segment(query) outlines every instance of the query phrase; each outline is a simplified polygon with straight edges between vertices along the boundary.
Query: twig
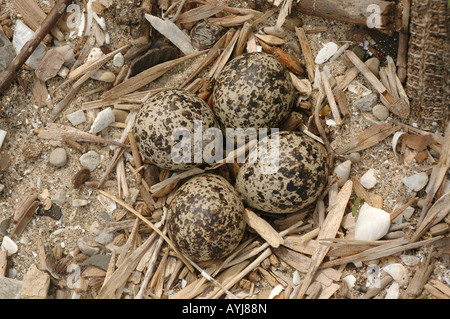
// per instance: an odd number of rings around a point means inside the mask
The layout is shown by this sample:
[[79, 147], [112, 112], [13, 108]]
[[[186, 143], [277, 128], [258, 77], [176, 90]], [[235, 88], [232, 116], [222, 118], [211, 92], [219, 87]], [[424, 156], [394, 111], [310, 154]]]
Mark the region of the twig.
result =
[[[334, 238], [342, 221], [346, 206], [352, 192], [352, 181], [348, 180], [341, 189], [338, 195], [336, 206], [329, 212], [318, 234], [318, 239], [330, 238]], [[315, 274], [327, 253], [330, 247], [319, 244], [312, 256], [310, 269], [303, 280], [297, 295], [299, 299], [303, 298]]]
[[4, 91], [11, 83], [19, 70], [26, 61], [34, 51], [40, 43], [49, 32], [51, 28], [55, 26], [56, 23], [65, 11], [66, 7], [71, 0], [59, 0], [54, 6], [51, 11], [47, 16], [40, 27], [36, 31], [32, 37], [23, 47], [20, 52], [11, 62], [0, 75], [0, 96]]

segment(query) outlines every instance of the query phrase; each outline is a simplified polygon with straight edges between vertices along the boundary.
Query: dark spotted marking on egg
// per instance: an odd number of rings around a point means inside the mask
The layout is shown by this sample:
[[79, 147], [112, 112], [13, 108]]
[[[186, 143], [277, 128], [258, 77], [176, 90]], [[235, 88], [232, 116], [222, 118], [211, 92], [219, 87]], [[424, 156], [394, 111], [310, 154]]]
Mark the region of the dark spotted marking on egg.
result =
[[[187, 170], [202, 163], [194, 163], [194, 151], [191, 146], [191, 159], [190, 163], [174, 163], [171, 153], [173, 146], [177, 145], [181, 140], [172, 140], [171, 136], [175, 129], [180, 128], [185, 128], [190, 131], [192, 140], [194, 137], [194, 121], [197, 120], [201, 121], [203, 131], [209, 128], [218, 128], [218, 124], [212, 111], [205, 102], [194, 94], [187, 91], [172, 89], [159, 92], [147, 100], [140, 109], [137, 115], [135, 127], [135, 136], [138, 148], [142, 156], [158, 167], [171, 170]], [[203, 146], [207, 145], [207, 141], [204, 141]]]
[[168, 235], [179, 250], [189, 258], [195, 261], [204, 261], [222, 258], [227, 256], [236, 248], [243, 236], [245, 230], [244, 207], [239, 195], [229, 182], [223, 177], [212, 174], [203, 174], [190, 179], [177, 190], [168, 208], [167, 220], [168, 224]]
[[[259, 159], [254, 163], [247, 161], [240, 169], [236, 179], [236, 189], [241, 195], [245, 203], [254, 208], [269, 213], [290, 213], [298, 211], [316, 201], [326, 186], [328, 173], [326, 152], [324, 147], [316, 141], [300, 132], [279, 132], [279, 139], [279, 167], [277, 172], [270, 174], [262, 174], [262, 168], [265, 164]], [[251, 152], [257, 152], [256, 148]], [[268, 153], [270, 156], [270, 147]]]
[[214, 111], [218, 119], [224, 127], [235, 128], [268, 128], [277, 127], [288, 116], [293, 104], [295, 93], [288, 71], [274, 56], [261, 52], [255, 52], [239, 56], [227, 63], [217, 79], [213, 92]]

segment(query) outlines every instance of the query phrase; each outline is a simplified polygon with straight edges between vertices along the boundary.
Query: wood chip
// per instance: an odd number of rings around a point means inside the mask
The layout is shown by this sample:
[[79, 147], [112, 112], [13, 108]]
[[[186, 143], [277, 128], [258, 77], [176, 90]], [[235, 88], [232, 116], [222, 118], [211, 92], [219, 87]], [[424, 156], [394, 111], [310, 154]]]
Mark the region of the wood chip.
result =
[[130, 78], [114, 87], [110, 90], [104, 93], [105, 100], [111, 100], [116, 99], [129, 93], [133, 92], [146, 85], [158, 78], [164, 74], [172, 68], [184, 62], [200, 55], [206, 53], [206, 51], [199, 51], [183, 57], [170, 61], [159, 64], [140, 73], [135, 76]]
[[[352, 181], [348, 180], [341, 189], [338, 194], [337, 203], [331, 211], [327, 215], [321, 228], [318, 235], [318, 239], [330, 238], [334, 238], [342, 221], [346, 206], [352, 192]], [[307, 274], [303, 280], [297, 295], [297, 298], [303, 298], [311, 282], [314, 275], [318, 269], [329, 249], [329, 247], [323, 245], [319, 245], [312, 256], [312, 260], [311, 265]]]
[[255, 214], [254, 212], [247, 208], [245, 208], [244, 213], [245, 220], [248, 226], [252, 228], [273, 247], [279, 247], [284, 241], [281, 235], [276, 231], [273, 228], [269, 223], [262, 218]]

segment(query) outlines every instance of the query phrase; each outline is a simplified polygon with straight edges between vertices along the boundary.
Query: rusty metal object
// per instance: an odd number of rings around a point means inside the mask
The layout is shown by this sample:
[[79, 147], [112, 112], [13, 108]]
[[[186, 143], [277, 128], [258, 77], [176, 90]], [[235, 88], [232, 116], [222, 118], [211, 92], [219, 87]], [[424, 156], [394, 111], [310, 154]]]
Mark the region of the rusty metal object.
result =
[[447, 0], [413, 0], [410, 15], [410, 36], [408, 52], [407, 82], [406, 86], [411, 105], [412, 114], [423, 122], [423, 128], [443, 132], [449, 120], [449, 101], [450, 97], [449, 80], [450, 73], [449, 28]]

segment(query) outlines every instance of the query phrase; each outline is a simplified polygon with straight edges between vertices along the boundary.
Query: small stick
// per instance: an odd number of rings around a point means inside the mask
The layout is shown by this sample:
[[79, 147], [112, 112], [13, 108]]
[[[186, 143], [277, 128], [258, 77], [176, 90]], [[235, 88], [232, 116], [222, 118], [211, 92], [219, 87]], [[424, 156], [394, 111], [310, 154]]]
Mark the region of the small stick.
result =
[[412, 205], [412, 204], [418, 200], [418, 197], [414, 197], [399, 208], [395, 211], [390, 214], [390, 220], [392, 221], [402, 213], [407, 207]]
[[308, 78], [311, 83], [314, 82], [315, 74], [315, 64], [310, 45], [305, 33], [304, 29], [301, 27], [297, 27], [299, 28], [295, 28], [296, 34], [299, 40], [305, 60], [306, 68], [307, 68]]
[[334, 97], [328, 78], [324, 71], [321, 71], [321, 76], [322, 82], [328, 101], [330, 107], [334, 118], [337, 125], [342, 125], [342, 120], [340, 116], [339, 110]]
[[56, 24], [56, 23], [65, 11], [66, 8], [70, 0], [59, 0], [54, 6], [51, 11], [44, 20], [41, 25], [36, 31], [33, 36], [23, 47], [20, 52], [6, 68], [0, 75], [0, 96], [4, 91], [11, 83], [14, 79], [18, 71], [31, 55], [40, 43], [44, 38]]
[[346, 53], [347, 56], [354, 65], [364, 76], [373, 86], [378, 93], [385, 97], [388, 102], [392, 104], [396, 101], [394, 99], [393, 97], [388, 91], [385, 86], [381, 83], [365, 64], [358, 58], [354, 52], [347, 50]]

